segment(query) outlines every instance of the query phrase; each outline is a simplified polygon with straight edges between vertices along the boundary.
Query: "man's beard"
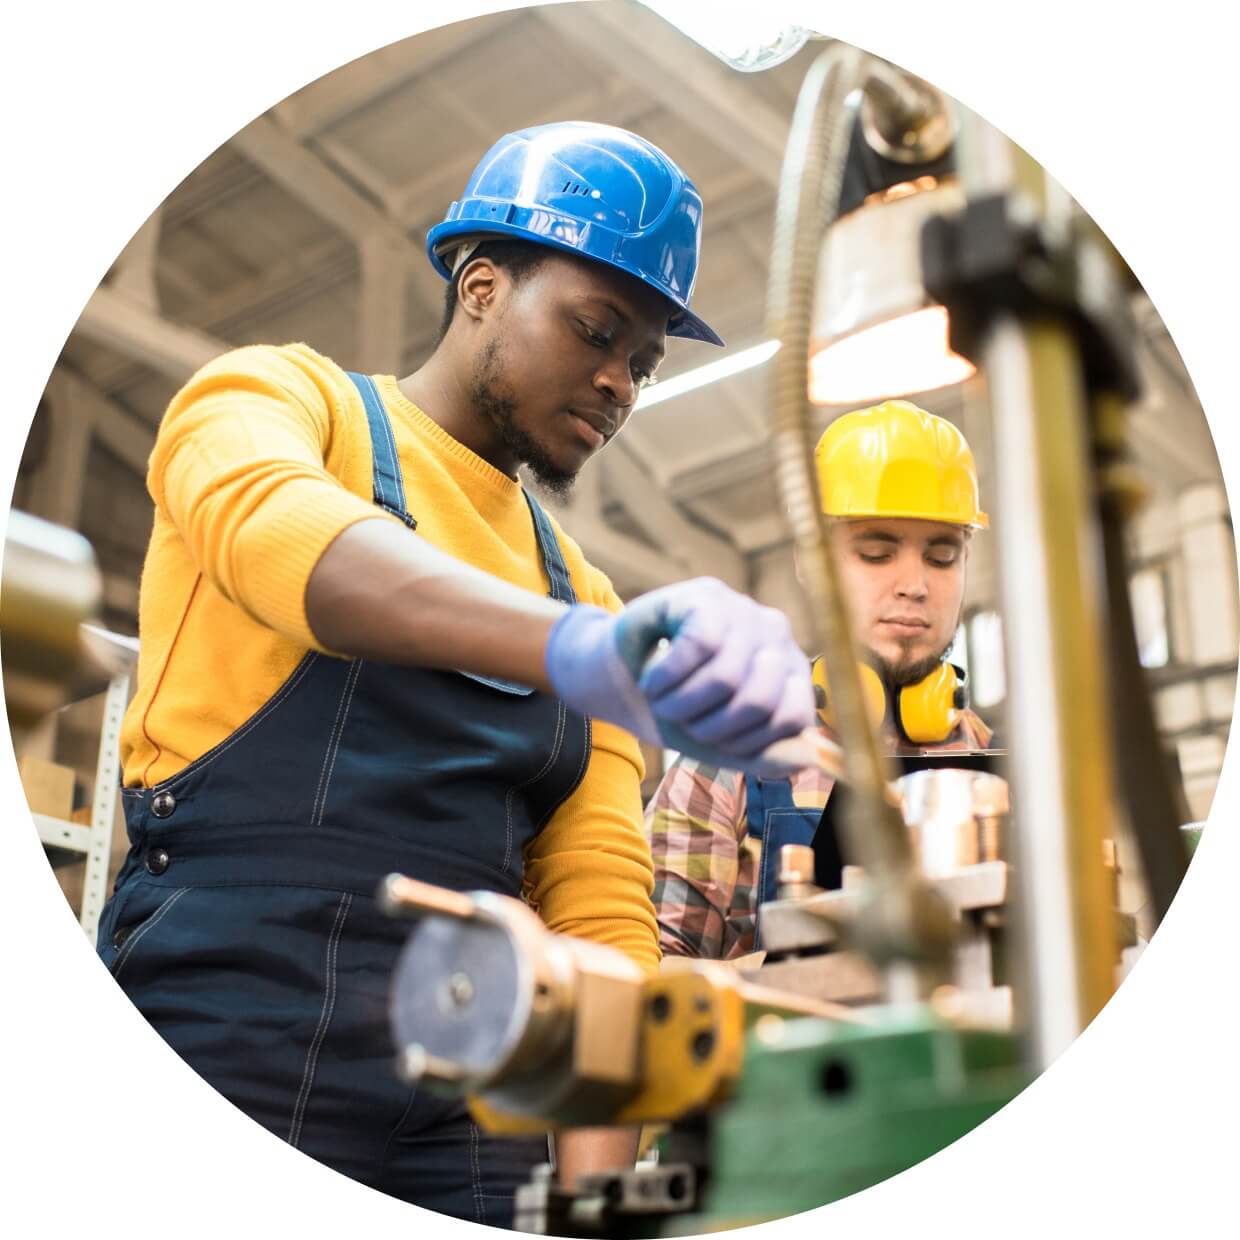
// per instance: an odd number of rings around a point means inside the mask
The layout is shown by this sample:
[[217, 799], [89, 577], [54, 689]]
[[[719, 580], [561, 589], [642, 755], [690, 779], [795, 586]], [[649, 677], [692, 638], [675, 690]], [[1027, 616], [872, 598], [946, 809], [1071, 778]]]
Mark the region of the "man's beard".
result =
[[937, 654], [924, 657], [912, 662], [892, 662], [871, 652], [870, 659], [886, 685], [893, 689], [919, 683], [932, 673], [944, 660], [950, 647], [950, 643]]
[[510, 389], [505, 388], [500, 377], [499, 342], [493, 338], [486, 344], [474, 369], [469, 395], [475, 410], [488, 420], [497, 431], [503, 444], [518, 462], [527, 466], [538, 483], [560, 501], [567, 498], [576, 479], [577, 471], [568, 471], [557, 465], [540, 443], [516, 424], [517, 402]]

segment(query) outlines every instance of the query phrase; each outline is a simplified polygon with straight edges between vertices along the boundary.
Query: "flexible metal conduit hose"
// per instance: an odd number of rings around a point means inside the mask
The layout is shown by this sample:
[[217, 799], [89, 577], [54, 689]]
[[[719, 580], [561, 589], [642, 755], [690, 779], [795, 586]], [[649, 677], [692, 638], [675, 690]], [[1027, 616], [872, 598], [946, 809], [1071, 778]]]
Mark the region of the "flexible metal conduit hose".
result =
[[852, 797], [844, 828], [849, 850], [875, 882], [875, 920], [862, 930], [860, 946], [881, 960], [896, 962], [921, 956], [942, 959], [951, 935], [915, 875], [908, 834], [900, 812], [887, 796], [889, 763], [867, 715], [849, 614], [814, 479], [811, 410], [807, 389], [811, 326], [822, 238], [837, 214], [849, 140], [862, 88], [870, 77], [880, 73], [887, 83], [897, 72], [845, 43], [829, 46], [810, 67], [796, 105], [780, 178], [768, 303], [768, 333], [782, 342], [773, 362], [772, 385], [777, 479], [794, 539], [814, 640], [830, 671], [834, 711]]
[[[778, 193], [768, 305], [768, 334], [781, 342], [772, 373], [777, 478], [795, 543], [804, 587], [808, 597], [811, 631], [829, 670], [837, 727], [844, 750], [847, 776], [858, 807], [868, 806], [866, 817], [875, 817], [875, 805], [885, 805], [886, 762], [866, 715], [851, 626], [813, 476], [811, 413], [807, 390], [810, 337], [821, 240], [838, 206], [858, 90], [864, 83], [864, 53], [836, 43], [822, 53], [809, 70], [798, 99], [787, 144]], [[856, 855], [879, 868], [899, 867], [910, 852], [902, 821], [899, 831], [879, 829], [872, 841], [859, 841]]]

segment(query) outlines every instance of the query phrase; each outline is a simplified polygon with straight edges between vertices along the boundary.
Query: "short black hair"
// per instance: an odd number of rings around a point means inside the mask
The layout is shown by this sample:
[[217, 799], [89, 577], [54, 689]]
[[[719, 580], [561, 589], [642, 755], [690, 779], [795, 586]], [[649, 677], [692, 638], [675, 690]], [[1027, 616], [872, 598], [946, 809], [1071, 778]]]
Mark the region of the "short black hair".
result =
[[470, 254], [468, 258], [452, 276], [448, 282], [436, 346], [443, 341], [451, 325], [457, 304], [459, 280], [466, 266], [476, 258], [485, 257], [497, 267], [505, 271], [514, 284], [518, 284], [537, 269], [547, 256], [547, 247], [528, 242], [498, 239], [482, 241]]

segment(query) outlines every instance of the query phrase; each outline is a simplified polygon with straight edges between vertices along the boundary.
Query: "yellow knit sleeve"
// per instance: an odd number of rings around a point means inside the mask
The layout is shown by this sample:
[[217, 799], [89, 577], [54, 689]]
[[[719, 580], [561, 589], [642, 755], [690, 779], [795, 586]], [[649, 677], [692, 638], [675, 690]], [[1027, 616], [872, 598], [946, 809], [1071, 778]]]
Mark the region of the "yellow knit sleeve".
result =
[[[650, 974], [657, 971], [660, 955], [658, 929], [652, 898], [654, 879], [650, 847], [644, 828], [641, 788], [644, 766], [637, 740], [623, 729], [596, 719], [592, 723], [592, 754], [581, 784], [526, 849], [526, 897], [550, 929], [617, 948]], [[605, 575], [583, 561], [579, 547], [556, 529], [567, 554], [584, 565], [584, 573], [573, 575], [580, 599], [616, 611], [623, 605]]]
[[590, 763], [580, 786], [527, 847], [525, 872], [526, 898], [550, 929], [617, 948], [650, 974], [657, 969], [660, 956], [657, 925], [652, 901], [653, 871], [649, 845], [644, 832], [640, 791], [641, 761], [636, 741], [622, 729], [594, 720]]
[[306, 348], [254, 346], [227, 353], [201, 369], [173, 399], [162, 422], [150, 463], [147, 485], [157, 507], [166, 512], [202, 573], [230, 600], [260, 622], [308, 647], [322, 650], [306, 620], [304, 600], [308, 580], [321, 555], [342, 531], [361, 519], [388, 518], [368, 500], [350, 492], [325, 467], [342, 400], [342, 372]]

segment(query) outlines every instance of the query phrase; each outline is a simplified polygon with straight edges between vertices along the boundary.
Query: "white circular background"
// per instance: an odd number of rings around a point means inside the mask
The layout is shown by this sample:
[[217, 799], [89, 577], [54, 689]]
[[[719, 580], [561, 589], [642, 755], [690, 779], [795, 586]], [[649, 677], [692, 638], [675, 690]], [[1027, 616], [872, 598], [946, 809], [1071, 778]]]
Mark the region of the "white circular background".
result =
[[[5, 416], [0, 494], [7, 496], [36, 401], [82, 306], [133, 231], [187, 172], [243, 125], [302, 84], [363, 53], [436, 24], [519, 5], [355, 0], [341, 4], [215, 1], [187, 6], [134, 3], [22, 5], [7, 18], [3, 162]], [[242, 1117], [186, 1068], [139, 1018], [93, 956], [62, 899], [29, 823], [9, 746], [0, 746], [6, 826], [0, 833], [3, 1023], [0, 1087], [4, 1178], [0, 1214], [12, 1234], [149, 1237], [296, 1236], [459, 1234], [467, 1225], [420, 1213], [323, 1169]], [[940, 3], [804, 3], [816, 28], [876, 51], [933, 81], [1025, 145], [1095, 217], [1136, 270], [1178, 345], [1206, 408], [1232, 495], [1236, 463], [1234, 420], [1235, 157], [1232, 150], [1234, 59], [1225, 5], [1181, 1], [1169, 6], [1039, 0], [1038, 5], [969, 0]], [[1240, 1103], [1231, 908], [1237, 856], [1234, 755], [1228, 755], [1211, 824], [1173, 911], [1123, 990], [1068, 1054], [1012, 1105], [944, 1153], [867, 1193], [765, 1229], [785, 1237], [820, 1232], [887, 1237], [906, 1225], [927, 1236], [986, 1235], [1234, 1235], [1235, 1120]]]

